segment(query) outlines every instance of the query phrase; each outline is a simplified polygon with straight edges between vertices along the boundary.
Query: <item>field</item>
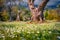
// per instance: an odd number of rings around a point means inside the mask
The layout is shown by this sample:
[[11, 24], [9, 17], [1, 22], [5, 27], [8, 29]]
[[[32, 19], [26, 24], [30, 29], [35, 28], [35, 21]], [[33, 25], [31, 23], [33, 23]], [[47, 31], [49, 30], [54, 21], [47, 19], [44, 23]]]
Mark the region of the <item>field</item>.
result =
[[56, 22], [44, 23], [38, 24], [40, 23], [37, 24], [33, 23], [33, 24], [25, 22], [0, 22], [0, 40], [60, 40], [60, 22]]

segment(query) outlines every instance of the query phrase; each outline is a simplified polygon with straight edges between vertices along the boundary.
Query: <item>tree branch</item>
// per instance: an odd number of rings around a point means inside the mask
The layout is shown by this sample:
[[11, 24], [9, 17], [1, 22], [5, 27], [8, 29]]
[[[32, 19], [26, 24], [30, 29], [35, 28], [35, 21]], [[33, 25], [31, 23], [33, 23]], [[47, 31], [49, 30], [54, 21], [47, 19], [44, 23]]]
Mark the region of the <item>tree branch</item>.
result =
[[50, 0], [43, 0], [41, 4], [39, 4], [38, 9], [38, 11], [43, 10], [44, 10], [44, 8], [48, 2]]
[[34, 1], [36, 0], [28, 0], [28, 4], [31, 11], [36, 8], [34, 6]]

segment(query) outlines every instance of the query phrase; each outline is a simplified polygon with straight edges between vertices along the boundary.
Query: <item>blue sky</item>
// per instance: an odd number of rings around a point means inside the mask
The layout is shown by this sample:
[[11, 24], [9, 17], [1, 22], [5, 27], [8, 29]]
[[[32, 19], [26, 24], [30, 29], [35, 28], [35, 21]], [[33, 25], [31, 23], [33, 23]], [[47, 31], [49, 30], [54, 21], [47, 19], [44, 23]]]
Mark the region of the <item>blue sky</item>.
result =
[[[60, 4], [60, 0], [51, 0], [47, 3], [46, 8], [57, 8], [57, 5]], [[40, 2], [41, 4], [42, 0], [35, 0], [34, 4], [35, 2], [35, 5], [39, 5]], [[25, 5], [23, 6], [27, 7], [27, 2], [26, 4], [27, 0], [23, 0], [25, 1], [21, 3], [21, 5]], [[10, 2], [8, 2], [7, 5], [10, 5]], [[17, 4], [19, 4], [19, 3], [20, 2], [16, 1]], [[14, 3], [15, 2], [11, 3], [14, 4]]]
[[[47, 5], [51, 5], [60, 4], [60, 0], [50, 0]], [[40, 2], [41, 4], [42, 0], [35, 0], [35, 2], [34, 3], [38, 5], [39, 5]], [[27, 0], [24, 0], [24, 2], [27, 2]], [[8, 4], [10, 4], [9, 2]], [[18, 2], [17, 1], [17, 3], [18, 3]]]
[[[47, 5], [53, 5], [59, 2], [57, 1], [60, 1], [60, 0], [50, 0]], [[35, 4], [38, 4], [42, 2], [42, 0], [35, 0]], [[26, 2], [27, 2], [27, 0], [23, 0]]]

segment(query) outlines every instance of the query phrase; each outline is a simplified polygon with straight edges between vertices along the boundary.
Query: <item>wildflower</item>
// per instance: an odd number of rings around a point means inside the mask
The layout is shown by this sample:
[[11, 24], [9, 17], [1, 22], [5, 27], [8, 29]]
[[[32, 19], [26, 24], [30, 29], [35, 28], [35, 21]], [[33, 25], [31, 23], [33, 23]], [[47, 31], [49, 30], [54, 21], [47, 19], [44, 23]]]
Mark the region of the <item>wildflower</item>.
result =
[[48, 32], [51, 33], [51, 31]]
[[39, 33], [39, 31], [36, 32]]
[[5, 38], [5, 36], [1, 36], [4, 38]]
[[45, 31], [42, 32], [45, 33]]
[[12, 38], [16, 37], [14, 35], [10, 35], [11, 39]]
[[26, 33], [31, 33], [29, 31]]
[[58, 39], [60, 39], [60, 36], [57, 36]]

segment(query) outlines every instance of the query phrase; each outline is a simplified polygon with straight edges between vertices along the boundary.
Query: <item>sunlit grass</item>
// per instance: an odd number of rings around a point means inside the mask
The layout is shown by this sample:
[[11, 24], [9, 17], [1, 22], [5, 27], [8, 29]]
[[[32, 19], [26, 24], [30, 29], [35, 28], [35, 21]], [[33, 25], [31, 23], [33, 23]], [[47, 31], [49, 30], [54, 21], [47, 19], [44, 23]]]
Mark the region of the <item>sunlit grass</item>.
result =
[[33, 23], [33, 24], [25, 22], [0, 22], [0, 39], [3, 40], [3, 39], [6, 40], [56, 40], [57, 36], [59, 36], [60, 34], [60, 22], [56, 22], [44, 23], [38, 24], [40, 23], [37, 24]]

